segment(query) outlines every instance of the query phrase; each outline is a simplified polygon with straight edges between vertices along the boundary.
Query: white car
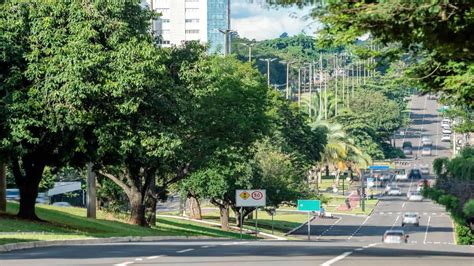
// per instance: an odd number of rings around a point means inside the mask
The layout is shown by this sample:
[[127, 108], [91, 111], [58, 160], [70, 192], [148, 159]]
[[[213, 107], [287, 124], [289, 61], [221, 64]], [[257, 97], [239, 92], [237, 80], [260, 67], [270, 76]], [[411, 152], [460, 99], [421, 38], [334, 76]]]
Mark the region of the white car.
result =
[[428, 175], [430, 174], [430, 170], [429, 167], [421, 167], [420, 170], [421, 174], [424, 175]]
[[384, 234], [382, 241], [383, 243], [396, 244], [407, 243], [408, 241], [409, 236], [405, 234], [406, 233], [402, 230], [387, 230]]
[[398, 188], [394, 187], [396, 188], [392, 188], [388, 191], [388, 195], [393, 196], [401, 196], [402, 194], [401, 190], [399, 189], [401, 188]]
[[419, 226], [419, 222], [420, 218], [417, 213], [409, 212], [411, 213], [406, 213], [403, 215], [402, 222], [402, 227], [404, 227], [406, 225], [412, 225]]
[[408, 197], [408, 200], [411, 201], [423, 201], [424, 198], [423, 197], [420, 192], [416, 191], [417, 192], [411, 192]]
[[451, 134], [452, 132], [452, 130], [450, 129], [443, 129], [442, 132], [444, 134]]
[[422, 139], [422, 145], [432, 145], [433, 142], [432, 142], [431, 138], [430, 138], [427, 136], [423, 136]]
[[72, 207], [72, 205], [68, 202], [55, 202], [51, 204], [53, 205], [51, 206], [66, 207]]
[[450, 142], [451, 140], [451, 135], [449, 134], [443, 134], [441, 140], [443, 142]]

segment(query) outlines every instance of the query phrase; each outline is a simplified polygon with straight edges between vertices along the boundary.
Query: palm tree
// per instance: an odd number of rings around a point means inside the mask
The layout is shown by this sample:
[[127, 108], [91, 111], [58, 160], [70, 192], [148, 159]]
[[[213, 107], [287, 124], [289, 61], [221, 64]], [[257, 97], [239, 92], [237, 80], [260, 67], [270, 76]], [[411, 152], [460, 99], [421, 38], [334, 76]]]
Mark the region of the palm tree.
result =
[[337, 123], [331, 123], [318, 119], [312, 125], [313, 128], [321, 127], [325, 127], [327, 131], [327, 143], [324, 150], [321, 154], [321, 160], [317, 167], [319, 169], [318, 178], [318, 182], [321, 183], [321, 177], [323, 166], [326, 170], [326, 175], [328, 175], [329, 167], [332, 166], [336, 171], [336, 182], [339, 183], [340, 172], [349, 168], [354, 169], [360, 173], [360, 168], [366, 168], [371, 162], [371, 158], [358, 147], [354, 144], [354, 140], [345, 132], [342, 125]]

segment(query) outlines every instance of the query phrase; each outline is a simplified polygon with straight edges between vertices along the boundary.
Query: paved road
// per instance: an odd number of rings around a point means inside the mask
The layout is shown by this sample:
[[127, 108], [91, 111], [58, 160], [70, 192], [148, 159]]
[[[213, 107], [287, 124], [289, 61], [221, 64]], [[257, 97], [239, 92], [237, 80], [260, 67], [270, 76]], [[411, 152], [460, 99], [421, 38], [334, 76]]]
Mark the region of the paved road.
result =
[[[115, 265], [119, 266], [132, 265], [265, 265], [325, 265], [398, 265], [457, 265], [474, 266], [474, 247], [454, 245], [453, 229], [451, 220], [443, 208], [429, 201], [417, 202], [407, 202], [405, 196], [394, 197], [384, 196], [370, 216], [356, 216], [342, 215], [335, 219], [317, 219], [311, 224], [312, 241], [164, 241], [149, 243], [130, 243], [99, 245], [67, 246], [18, 251], [0, 254], [0, 266], [23, 265]], [[412, 103], [412, 113], [413, 125], [410, 130], [433, 136], [434, 154], [438, 156], [449, 156], [448, 144], [440, 142], [439, 119], [435, 111], [438, 104], [423, 97], [414, 97]], [[422, 218], [419, 227], [402, 227], [410, 234], [409, 243], [388, 245], [381, 243], [382, 234], [389, 229], [401, 229], [401, 215], [410, 211], [418, 212]], [[412, 142], [416, 153], [421, 142], [421, 135], [405, 136]], [[419, 157], [410, 167], [420, 164], [430, 164], [434, 157]], [[416, 182], [398, 183], [404, 193], [415, 188]], [[307, 232], [304, 227], [294, 233], [304, 239]]]

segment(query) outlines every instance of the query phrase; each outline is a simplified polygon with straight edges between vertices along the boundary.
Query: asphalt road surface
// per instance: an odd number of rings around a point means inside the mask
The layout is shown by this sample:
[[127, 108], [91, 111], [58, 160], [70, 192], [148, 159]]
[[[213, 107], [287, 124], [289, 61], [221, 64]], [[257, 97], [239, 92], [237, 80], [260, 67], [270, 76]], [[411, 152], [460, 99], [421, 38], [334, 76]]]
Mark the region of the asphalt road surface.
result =
[[[307, 226], [293, 233], [304, 240], [296, 241], [165, 241], [142, 243], [127, 243], [96, 245], [64, 246], [0, 253], [0, 266], [23, 265], [114, 265], [118, 266], [133, 265], [267, 265], [275, 266], [280, 265], [385, 265], [418, 265], [439, 265], [474, 266], [474, 246], [458, 246], [454, 244], [453, 223], [444, 208], [430, 201], [416, 202], [407, 201], [405, 193], [416, 189], [417, 182], [413, 180], [397, 183], [404, 194], [400, 196], [383, 196], [371, 215], [367, 216], [340, 215], [333, 219], [316, 219], [311, 224], [311, 241], [306, 241]], [[399, 137], [398, 142], [408, 140], [413, 142], [414, 152], [418, 154], [407, 168], [430, 165], [436, 156], [449, 156], [449, 144], [440, 142], [441, 135], [439, 122], [441, 118], [436, 114], [437, 103], [424, 97], [415, 96], [412, 101], [412, 114], [413, 124], [408, 131], [415, 133]], [[405, 244], [385, 244], [381, 241], [384, 232], [390, 229], [402, 229], [409, 234], [409, 241]], [[422, 157], [420, 148], [422, 135], [432, 135], [434, 149], [432, 157]], [[419, 226], [401, 226], [402, 215], [406, 212], [417, 212], [421, 217]]]

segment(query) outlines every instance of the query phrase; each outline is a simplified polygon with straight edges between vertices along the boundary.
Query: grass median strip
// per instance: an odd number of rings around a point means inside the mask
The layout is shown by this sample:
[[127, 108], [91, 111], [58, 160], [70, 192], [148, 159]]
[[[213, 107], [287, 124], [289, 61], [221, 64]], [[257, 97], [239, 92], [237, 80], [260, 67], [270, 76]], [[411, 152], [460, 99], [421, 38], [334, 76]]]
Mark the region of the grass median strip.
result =
[[0, 214], [0, 244], [24, 242], [44, 240], [59, 240], [113, 237], [136, 236], [198, 236], [234, 238], [240, 238], [239, 234], [235, 232], [227, 232], [219, 229], [188, 221], [179, 220], [170, 218], [158, 218], [156, 226], [146, 228], [129, 224], [123, 219], [118, 218], [102, 211], [97, 211], [97, 219], [88, 219], [86, 216], [86, 209], [70, 207], [58, 207], [47, 205], [37, 205], [37, 215], [46, 222], [33, 222], [19, 219], [14, 216], [18, 209], [18, 204], [14, 202], [8, 202], [7, 214]]

